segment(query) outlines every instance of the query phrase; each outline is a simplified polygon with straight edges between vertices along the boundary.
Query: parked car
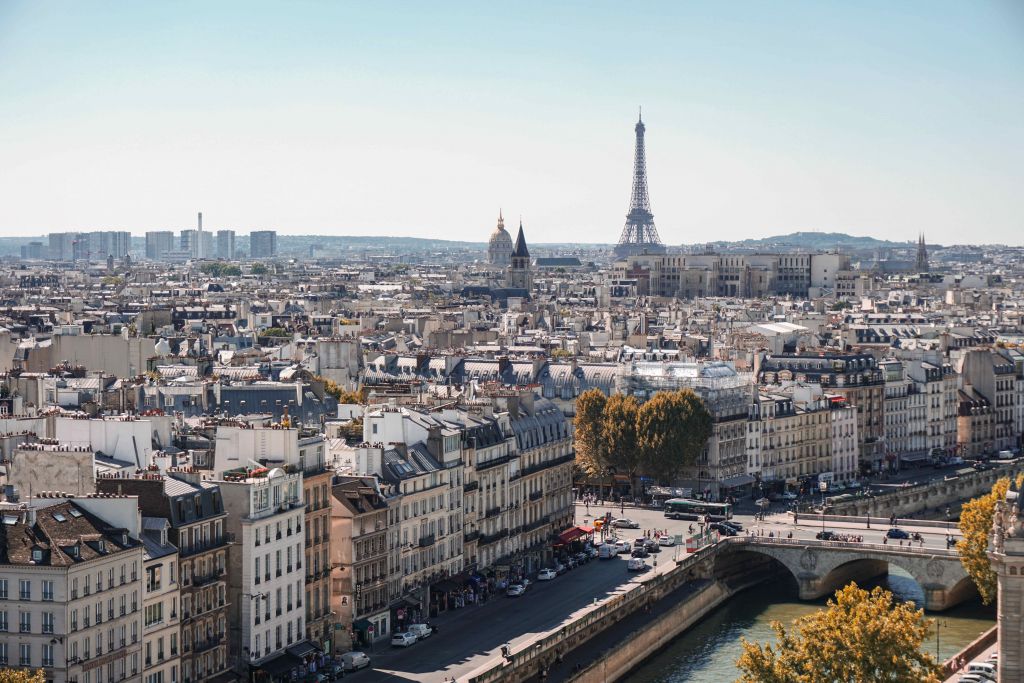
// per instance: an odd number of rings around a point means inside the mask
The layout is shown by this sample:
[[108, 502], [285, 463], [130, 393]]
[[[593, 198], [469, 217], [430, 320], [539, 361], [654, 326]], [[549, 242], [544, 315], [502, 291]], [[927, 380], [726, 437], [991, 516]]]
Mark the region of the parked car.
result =
[[611, 526], [615, 528], [637, 529], [641, 528], [639, 522], [628, 518], [623, 517], [615, 519], [611, 522]]
[[891, 539], [899, 539], [904, 540], [910, 538], [910, 534], [904, 530], [894, 527], [886, 531], [886, 536]]
[[391, 642], [392, 646], [401, 647], [406, 647], [410, 646], [416, 642], [417, 638], [413, 633], [407, 632], [402, 633], [395, 633], [392, 637]]
[[640, 572], [645, 571], [650, 568], [643, 559], [637, 558], [631, 558], [627, 563], [627, 570], [633, 572]]
[[738, 534], [737, 530], [727, 525], [720, 522], [715, 522], [710, 525], [711, 529], [718, 531], [721, 535], [726, 536], [735, 536]]
[[568, 569], [572, 569], [577, 568], [578, 564], [574, 556], [570, 556], [564, 559], [564, 563]]
[[329, 662], [320, 672], [328, 677], [328, 679], [333, 681], [342, 679], [345, 674], [344, 666], [338, 660], [333, 662]]
[[853, 489], [857, 489], [862, 487], [862, 484], [858, 481], [855, 480], [847, 483], [847, 487]]
[[537, 577], [538, 581], [545, 581], [552, 580], [557, 577], [557, 573], [554, 569], [546, 568], [539, 572]]
[[659, 545], [666, 547], [671, 547], [675, 545], [675, 540], [673, 536], [666, 535], [662, 535], [658, 540]]
[[619, 549], [617, 545], [605, 544], [598, 549], [599, 556], [598, 554], [599, 559], [614, 559], [619, 553]]
[[958, 683], [991, 683], [991, 680], [977, 673], [968, 673], [962, 675], [957, 679]]
[[588, 546], [584, 552], [588, 554], [591, 559], [599, 558], [600, 554], [599, 549], [593, 546]]
[[561, 575], [567, 571], [567, 567], [559, 561], [556, 560], [554, 567], [555, 573]]
[[733, 520], [725, 520], [721, 522], [721, 523], [733, 528], [738, 532], [743, 530], [743, 526], [740, 522]]
[[837, 535], [834, 531], [821, 531], [816, 533], [815, 538], [819, 540], [830, 541], [836, 539]]
[[645, 558], [649, 556], [648, 550], [645, 547], [641, 546], [634, 549], [631, 553], [631, 558]]
[[791, 501], [797, 499], [798, 495], [792, 492], [786, 492], [782, 493], [782, 499]]
[[586, 552], [578, 552], [574, 557], [576, 561], [578, 566], [587, 563], [592, 557]]
[[649, 538], [644, 540], [643, 546], [647, 551], [652, 553], [656, 553], [660, 552], [660, 546], [658, 542], [653, 539]]
[[364, 653], [359, 651], [351, 651], [340, 656], [340, 664], [345, 671], [354, 671], [363, 668], [369, 667], [371, 663], [370, 657]]
[[521, 596], [525, 593], [525, 589], [523, 585], [519, 584], [513, 584], [508, 586], [505, 594], [509, 597], [517, 597]]
[[632, 549], [632, 545], [627, 541], [620, 541], [617, 545], [619, 555], [620, 554], [624, 554], [629, 553]]
[[416, 636], [417, 640], [422, 640], [428, 638], [433, 632], [433, 628], [427, 624], [418, 623], [408, 625], [408, 631]]

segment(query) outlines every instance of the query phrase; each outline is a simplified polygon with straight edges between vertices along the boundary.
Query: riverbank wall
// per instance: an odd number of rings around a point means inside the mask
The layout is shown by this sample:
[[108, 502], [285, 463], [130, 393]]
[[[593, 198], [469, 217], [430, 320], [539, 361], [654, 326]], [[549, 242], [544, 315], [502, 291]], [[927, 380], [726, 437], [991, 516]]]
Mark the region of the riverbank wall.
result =
[[997, 640], [998, 625], [993, 627], [981, 635], [962, 649], [952, 657], [946, 660], [942, 665], [942, 670], [940, 675], [945, 679], [952, 677], [958, 670], [957, 662], [964, 664], [971, 662], [977, 657], [987, 651]]
[[[706, 580], [711, 574], [711, 563], [719, 550], [719, 545], [710, 545], [684, 558], [674, 567], [666, 572], [654, 575], [634, 585], [626, 592], [582, 610], [562, 626], [525, 643], [517, 644], [503, 660], [493, 661], [466, 676], [458, 678], [458, 683], [517, 683], [536, 678], [542, 668], [550, 667], [560, 655], [576, 649], [621, 621], [625, 617], [648, 607], [691, 581]], [[717, 590], [729, 590], [724, 583], [720, 589], [711, 588], [720, 582], [709, 580], [697, 593], [703, 596], [709, 588], [713, 591], [701, 600], [705, 605], [717, 595]], [[679, 606], [692, 602], [686, 599]]]
[[890, 492], [833, 503], [828, 506], [827, 512], [833, 515], [882, 518], [887, 520], [893, 513], [898, 517], [920, 514], [928, 510], [938, 510], [940, 515], [947, 506], [955, 506], [990, 491], [994, 483], [1001, 477], [1015, 477], [1024, 471], [1024, 463], [1015, 463], [1010, 465], [948, 477], [948, 479], [896, 489]]

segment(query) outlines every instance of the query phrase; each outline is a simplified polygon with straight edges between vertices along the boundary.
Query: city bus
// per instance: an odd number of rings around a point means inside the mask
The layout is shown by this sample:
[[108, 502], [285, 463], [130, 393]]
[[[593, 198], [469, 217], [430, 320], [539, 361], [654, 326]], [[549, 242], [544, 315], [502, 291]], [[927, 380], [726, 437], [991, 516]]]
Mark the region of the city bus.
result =
[[701, 516], [706, 516], [711, 521], [724, 521], [732, 518], [732, 506], [727, 503], [717, 503], [688, 499], [676, 498], [667, 500], [664, 504], [664, 513], [667, 518], [696, 520]]

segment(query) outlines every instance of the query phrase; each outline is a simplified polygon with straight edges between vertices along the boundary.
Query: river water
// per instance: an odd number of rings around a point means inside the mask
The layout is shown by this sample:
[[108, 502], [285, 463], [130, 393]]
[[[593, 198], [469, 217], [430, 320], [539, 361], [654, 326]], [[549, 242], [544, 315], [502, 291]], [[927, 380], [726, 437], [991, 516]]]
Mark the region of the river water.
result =
[[[795, 584], [781, 585], [762, 584], [739, 594], [704, 620], [676, 639], [663, 650], [625, 678], [631, 683], [730, 683], [740, 676], [735, 664], [742, 651], [741, 637], [761, 643], [775, 642], [770, 622], [779, 621], [788, 626], [795, 619], [822, 608], [826, 601], [806, 602], [798, 600]], [[939, 661], [945, 660], [994, 624], [995, 608], [981, 605], [980, 600], [976, 598], [940, 614], [927, 614], [943, 623], [939, 635]], [[917, 583], [900, 569], [891, 567], [889, 577], [865, 586], [882, 585], [902, 599], [923, 603], [923, 594]], [[931, 637], [921, 647], [933, 655], [937, 652], [934, 631]]]

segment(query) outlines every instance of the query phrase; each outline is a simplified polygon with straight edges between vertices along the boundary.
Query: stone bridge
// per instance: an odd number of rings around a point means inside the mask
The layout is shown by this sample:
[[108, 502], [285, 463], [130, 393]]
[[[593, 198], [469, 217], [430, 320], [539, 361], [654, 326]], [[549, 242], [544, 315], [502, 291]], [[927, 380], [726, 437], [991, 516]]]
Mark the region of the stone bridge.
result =
[[905, 570], [921, 587], [925, 596], [924, 609], [931, 611], [943, 611], [972, 596], [977, 590], [964, 569], [955, 550], [893, 546], [889, 545], [756, 537], [732, 537], [719, 541], [720, 549], [714, 560], [716, 573], [723, 566], [740, 562], [747, 553], [769, 557], [785, 567], [798, 582], [800, 598], [809, 600], [828, 595], [851, 581], [863, 582], [888, 573], [890, 564]]

